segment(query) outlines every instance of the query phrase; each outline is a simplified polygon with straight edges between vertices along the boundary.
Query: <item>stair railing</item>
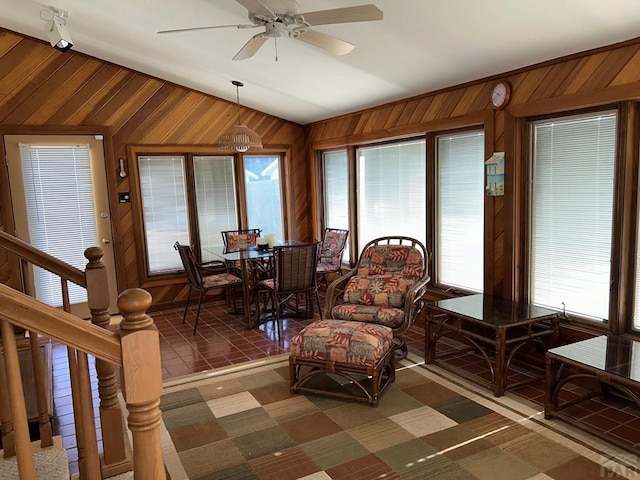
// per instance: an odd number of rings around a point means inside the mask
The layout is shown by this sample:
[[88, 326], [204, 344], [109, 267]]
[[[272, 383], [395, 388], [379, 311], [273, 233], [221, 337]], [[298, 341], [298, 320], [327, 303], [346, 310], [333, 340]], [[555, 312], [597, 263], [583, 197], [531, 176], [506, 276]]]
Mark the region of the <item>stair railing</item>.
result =
[[[13, 327], [17, 326], [30, 332], [41, 442], [41, 448], [52, 444], [52, 438], [44, 376], [41, 370], [38, 343], [39, 335], [67, 345], [78, 451], [78, 468], [81, 479], [102, 479], [133, 469], [135, 478], [165, 479], [158, 429], [160, 422], [159, 399], [162, 386], [158, 333], [146, 311], [151, 303], [151, 295], [140, 289], [127, 290], [119, 296], [118, 306], [124, 317], [117, 333], [109, 331], [109, 296], [101, 248], [93, 247], [84, 251], [88, 263], [85, 273], [0, 230], [0, 247], [18, 256], [23, 270], [30, 262], [60, 276], [64, 311], [50, 307], [0, 283], [0, 319], [5, 358], [0, 357], [0, 384], [0, 422], [5, 456], [16, 454], [19, 468], [25, 469], [25, 478], [30, 478], [33, 467], [22, 386], [18, 356]], [[91, 316], [91, 323], [69, 314], [68, 280], [86, 288]], [[99, 412], [103, 446], [102, 457], [98, 452], [88, 355], [94, 356], [100, 402]], [[122, 391], [129, 411], [128, 422], [133, 438], [133, 466], [128, 450], [123, 418], [118, 397], [116, 367], [121, 367]]]

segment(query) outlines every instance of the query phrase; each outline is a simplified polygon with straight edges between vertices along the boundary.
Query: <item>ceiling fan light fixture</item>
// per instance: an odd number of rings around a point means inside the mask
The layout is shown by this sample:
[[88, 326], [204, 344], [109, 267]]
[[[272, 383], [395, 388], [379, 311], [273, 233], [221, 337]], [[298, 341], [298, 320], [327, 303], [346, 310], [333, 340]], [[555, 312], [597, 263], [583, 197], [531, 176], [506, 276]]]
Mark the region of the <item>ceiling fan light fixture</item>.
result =
[[236, 88], [237, 104], [237, 124], [231, 127], [220, 137], [219, 144], [219, 148], [223, 150], [234, 150], [241, 153], [245, 152], [252, 148], [259, 149], [263, 147], [260, 136], [250, 128], [242, 124], [240, 116], [239, 87], [243, 87], [243, 83], [234, 80], [232, 83]]

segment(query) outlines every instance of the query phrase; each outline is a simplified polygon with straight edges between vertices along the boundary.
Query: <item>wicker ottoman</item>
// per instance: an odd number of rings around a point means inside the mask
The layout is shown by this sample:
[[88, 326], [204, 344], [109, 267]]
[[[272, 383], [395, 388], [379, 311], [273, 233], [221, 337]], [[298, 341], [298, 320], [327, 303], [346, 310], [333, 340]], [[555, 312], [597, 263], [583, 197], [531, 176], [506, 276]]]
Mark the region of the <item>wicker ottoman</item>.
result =
[[389, 384], [395, 380], [395, 360], [392, 329], [384, 326], [354, 321], [334, 320], [320, 320], [314, 322], [292, 338], [289, 360], [290, 372], [290, 386], [292, 392], [312, 393], [367, 402], [376, 408], [380, 396]]

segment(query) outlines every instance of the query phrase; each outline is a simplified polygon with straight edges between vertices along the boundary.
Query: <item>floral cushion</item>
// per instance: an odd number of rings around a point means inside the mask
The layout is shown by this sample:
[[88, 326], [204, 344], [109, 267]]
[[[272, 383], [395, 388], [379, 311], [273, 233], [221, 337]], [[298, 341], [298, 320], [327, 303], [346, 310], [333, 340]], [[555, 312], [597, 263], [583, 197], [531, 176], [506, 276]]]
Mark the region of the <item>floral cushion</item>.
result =
[[341, 232], [331, 231], [327, 231], [323, 240], [320, 252], [320, 261], [318, 265], [318, 271], [336, 271], [340, 265], [341, 257], [339, 254], [343, 249], [346, 241], [347, 234]]
[[350, 279], [345, 290], [343, 298], [346, 303], [390, 307], [402, 307], [408, 290], [413, 281], [409, 281], [404, 277], [395, 275], [379, 276], [366, 276], [356, 275]]
[[243, 281], [238, 277], [229, 273], [222, 273], [220, 274], [211, 275], [203, 278], [203, 285], [205, 288], [209, 288], [218, 286], [221, 287], [233, 284], [241, 283]]
[[410, 279], [417, 280], [423, 276], [423, 259], [419, 250], [414, 247], [407, 245], [373, 245], [364, 251], [359, 265], [357, 274], [362, 276], [379, 275], [398, 275]]
[[292, 337], [291, 341], [290, 356], [328, 361], [346, 363], [351, 365], [376, 366], [380, 359], [393, 346], [393, 337], [392, 332], [389, 328], [379, 325], [337, 320], [320, 320], [314, 322]]
[[227, 236], [227, 249], [232, 251], [246, 249], [252, 246], [257, 246], [257, 239], [259, 238], [259, 234], [255, 233], [241, 233], [239, 234], [231, 234]]
[[403, 324], [404, 318], [404, 310], [399, 308], [374, 306], [355, 304], [340, 304], [333, 307], [331, 311], [331, 318], [345, 320], [363, 322], [382, 325], [391, 328], [398, 328]]

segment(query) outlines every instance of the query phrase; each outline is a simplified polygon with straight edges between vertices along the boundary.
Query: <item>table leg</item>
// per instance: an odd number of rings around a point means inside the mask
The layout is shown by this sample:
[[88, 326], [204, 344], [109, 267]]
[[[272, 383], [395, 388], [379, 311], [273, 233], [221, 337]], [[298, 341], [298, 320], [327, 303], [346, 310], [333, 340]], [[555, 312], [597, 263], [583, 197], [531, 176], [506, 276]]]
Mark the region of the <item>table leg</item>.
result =
[[247, 328], [249, 329], [253, 327], [252, 314], [252, 306], [250, 290], [250, 281], [248, 273], [247, 265], [247, 261], [240, 261], [240, 269], [242, 281], [242, 291], [244, 307], [245, 319], [245, 323]]
[[496, 355], [494, 369], [494, 377], [493, 381], [494, 385], [494, 396], [501, 396], [505, 393], [506, 385], [506, 328], [499, 328], [496, 332]]
[[433, 341], [434, 329], [432, 319], [432, 315], [428, 314], [426, 319], [425, 340], [425, 363], [429, 364], [434, 362], [435, 358], [435, 341]]
[[546, 366], [545, 398], [545, 412], [544, 416], [546, 420], [551, 418], [551, 413], [558, 410], [558, 396], [553, 394], [556, 387], [557, 379], [557, 362], [547, 355], [545, 360]]

